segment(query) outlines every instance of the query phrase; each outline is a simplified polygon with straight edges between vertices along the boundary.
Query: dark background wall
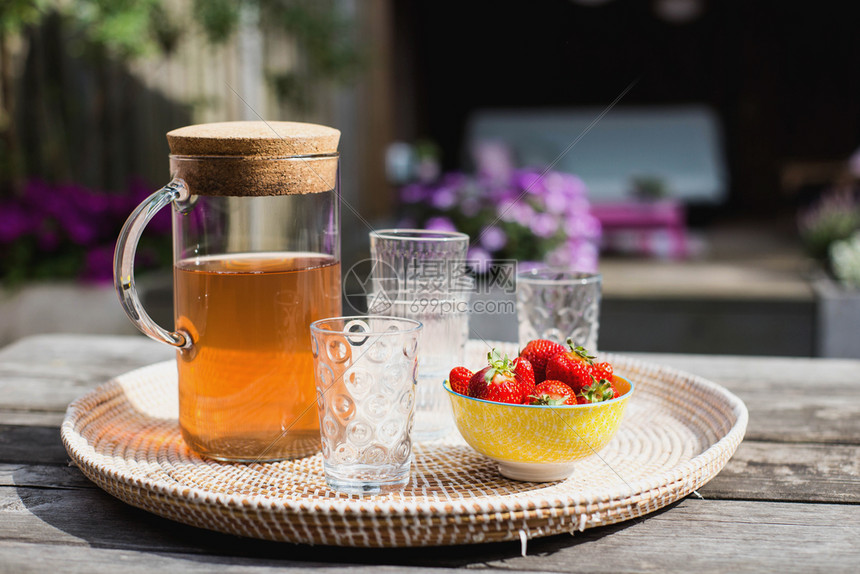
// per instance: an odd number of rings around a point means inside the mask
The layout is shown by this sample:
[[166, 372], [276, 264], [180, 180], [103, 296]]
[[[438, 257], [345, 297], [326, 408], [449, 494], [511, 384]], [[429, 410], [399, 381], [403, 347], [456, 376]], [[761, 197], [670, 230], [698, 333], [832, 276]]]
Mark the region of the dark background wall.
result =
[[780, 170], [791, 161], [844, 160], [860, 143], [860, 58], [859, 7], [856, 2], [829, 0], [809, 1], [724, 0], [707, 2], [701, 18], [686, 25], [673, 25], [658, 18], [647, 0], [615, 0], [597, 7], [582, 6], [569, 0], [469, 2], [449, 0], [418, 0], [394, 3], [396, 111], [398, 138], [432, 137], [445, 151], [445, 167], [455, 167], [461, 162], [463, 129], [470, 112], [482, 107], [556, 107], [609, 104], [632, 80], [640, 79], [622, 102], [636, 105], [702, 103], [712, 106], [721, 118], [731, 179], [730, 200], [723, 213], [762, 216], [795, 209], [797, 200], [780, 191]]

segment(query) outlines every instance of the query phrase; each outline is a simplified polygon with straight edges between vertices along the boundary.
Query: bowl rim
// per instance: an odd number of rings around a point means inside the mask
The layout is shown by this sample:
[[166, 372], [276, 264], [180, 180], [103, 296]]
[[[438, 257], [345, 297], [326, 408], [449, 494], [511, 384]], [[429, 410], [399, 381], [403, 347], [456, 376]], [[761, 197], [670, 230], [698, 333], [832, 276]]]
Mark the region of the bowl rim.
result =
[[571, 405], [534, 405], [506, 403], [485, 400], [460, 394], [454, 391], [450, 386], [449, 380], [444, 380], [442, 384], [444, 389], [453, 396], [478, 402], [509, 407], [519, 407], [535, 409], [557, 409], [570, 410], [580, 408], [586, 409], [598, 406], [607, 405], [619, 401], [625, 400], [633, 394], [635, 387], [633, 381], [625, 377], [613, 374], [613, 376], [626, 381], [630, 387], [628, 391], [616, 398], [605, 401], [594, 403]]

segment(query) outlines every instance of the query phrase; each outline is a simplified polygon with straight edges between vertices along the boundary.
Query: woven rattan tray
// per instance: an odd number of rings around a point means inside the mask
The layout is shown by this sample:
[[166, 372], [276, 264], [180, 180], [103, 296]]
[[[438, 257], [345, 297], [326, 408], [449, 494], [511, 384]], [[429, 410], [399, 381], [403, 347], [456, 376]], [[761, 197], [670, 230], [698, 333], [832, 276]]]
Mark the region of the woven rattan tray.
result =
[[[280, 463], [233, 464], [202, 460], [183, 444], [177, 423], [176, 374], [173, 362], [155, 364], [117, 377], [69, 405], [61, 435], [69, 455], [87, 477], [109, 493], [134, 506], [183, 523], [237, 535], [290, 542], [373, 547], [444, 545], [532, 538], [615, 523], [650, 513], [691, 493], [714, 477], [730, 458], [743, 438], [748, 418], [746, 407], [737, 397], [716, 384], [696, 376], [621, 356], [606, 355], [619, 373], [637, 384], [618, 434], [598, 455], [582, 461], [570, 479], [552, 483], [515, 482], [500, 477], [494, 463], [472, 450], [457, 437], [416, 445], [412, 480], [406, 490], [395, 495], [361, 498], [338, 494], [325, 485], [320, 455]], [[471, 342], [469, 364], [479, 364], [487, 346]], [[512, 345], [497, 344], [508, 352], [516, 352]]]

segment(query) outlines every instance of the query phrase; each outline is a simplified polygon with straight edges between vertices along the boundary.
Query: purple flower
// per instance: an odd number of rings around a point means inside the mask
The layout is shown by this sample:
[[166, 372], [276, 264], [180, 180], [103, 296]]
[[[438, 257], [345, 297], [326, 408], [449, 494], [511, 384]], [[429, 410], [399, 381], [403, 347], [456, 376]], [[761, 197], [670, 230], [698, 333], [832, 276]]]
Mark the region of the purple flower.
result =
[[[154, 187], [148, 184], [141, 178], [135, 177], [130, 180], [127, 187], [128, 192], [123, 195], [106, 195], [105, 197], [110, 201], [109, 208], [121, 221], [125, 220], [139, 204], [146, 200], [155, 191]], [[172, 210], [168, 208], [163, 208], [152, 218], [147, 226], [147, 234], [153, 234], [166, 235], [170, 233], [172, 228]], [[111, 234], [118, 234], [119, 228], [109, 230]]]
[[590, 213], [590, 205], [587, 199], [583, 197], [568, 198], [565, 205], [564, 213], [570, 216], [575, 216], [584, 213]]
[[490, 226], [483, 230], [479, 237], [480, 243], [483, 248], [490, 252], [494, 252], [503, 248], [507, 243], [508, 238], [504, 231], [499, 226]]
[[549, 190], [544, 198], [544, 203], [548, 212], [556, 214], [561, 214], [566, 210], [569, 199], [564, 193], [558, 190]]
[[451, 187], [446, 186], [439, 188], [432, 192], [431, 199], [431, 203], [436, 209], [445, 210], [449, 209], [455, 205], [457, 200], [455, 192]]
[[542, 262], [536, 261], [521, 261], [517, 263], [517, 267], [516, 271], [519, 273], [522, 273], [541, 268], [546, 266], [546, 264]]
[[469, 182], [469, 177], [463, 173], [454, 171], [455, 172], [450, 172], [444, 175], [441, 180], [441, 184], [448, 187], [457, 188], [461, 187], [465, 185]]
[[31, 232], [34, 226], [34, 222], [30, 213], [26, 209], [19, 205], [15, 204], [8, 204], [0, 206], [0, 243], [10, 243]]
[[85, 263], [81, 276], [85, 280], [102, 283], [107, 283], [113, 281], [113, 248], [110, 246], [100, 246], [89, 249], [86, 256]]
[[546, 238], [553, 236], [558, 230], [559, 226], [559, 222], [553, 215], [546, 213], [538, 213], [531, 218], [528, 224], [533, 233], [539, 237]]
[[498, 209], [499, 216], [502, 220], [514, 222], [527, 227], [535, 215], [534, 209], [527, 203], [520, 201], [507, 201], [499, 204]]
[[573, 240], [564, 243], [552, 251], [547, 256], [547, 263], [552, 266], [564, 267], [583, 272], [596, 272], [598, 267], [598, 248], [594, 242], [577, 240]]
[[581, 179], [574, 175], [560, 172], [548, 172], [544, 178], [544, 185], [549, 193], [556, 193], [569, 198], [584, 197], [586, 190], [585, 186]]
[[396, 227], [402, 229], [412, 229], [416, 228], [416, 223], [414, 219], [409, 217], [404, 217], [397, 222]]
[[574, 241], [568, 243], [568, 249], [570, 250], [572, 263], [571, 264], [573, 268], [584, 272], [597, 272], [599, 263], [599, 250], [596, 243], [589, 241]]
[[110, 210], [111, 204], [110, 196], [106, 194], [93, 191], [78, 185], [61, 186], [58, 191], [71, 199], [71, 203], [76, 207], [78, 212], [85, 213], [89, 215], [102, 216]]
[[546, 191], [544, 180], [539, 172], [531, 170], [517, 170], [514, 175], [514, 180], [520, 189], [530, 194], [539, 196], [543, 195]]
[[442, 216], [430, 217], [425, 223], [424, 229], [434, 231], [457, 231], [453, 223], [449, 218]]
[[485, 273], [489, 269], [492, 259], [491, 255], [487, 251], [480, 247], [473, 247], [468, 250], [467, 256], [468, 264], [477, 274]]
[[86, 221], [74, 212], [67, 212], [63, 217], [57, 218], [60, 226], [71, 241], [79, 245], [86, 246], [91, 244], [97, 238], [97, 232], [94, 225], [90, 222]]
[[417, 203], [424, 201], [427, 195], [427, 190], [423, 185], [417, 184], [410, 184], [400, 188], [400, 200], [404, 203], [410, 204]]
[[68, 197], [61, 193], [59, 189], [51, 186], [40, 180], [31, 180], [24, 189], [24, 200], [31, 208], [35, 212], [40, 212], [55, 217], [61, 217], [73, 209]]
[[578, 176], [571, 174], [563, 174], [564, 192], [570, 197], [585, 197], [587, 193], [587, 189], [583, 181]]
[[487, 197], [494, 202], [514, 202], [522, 193], [522, 191], [509, 186], [492, 186], [486, 193]]
[[567, 218], [564, 223], [565, 234], [570, 238], [597, 239], [601, 236], [602, 230], [600, 222], [598, 219], [589, 213], [581, 213]]
[[510, 147], [503, 142], [483, 141], [476, 144], [472, 152], [479, 176], [491, 183], [499, 183], [509, 181], [513, 170], [513, 163]]

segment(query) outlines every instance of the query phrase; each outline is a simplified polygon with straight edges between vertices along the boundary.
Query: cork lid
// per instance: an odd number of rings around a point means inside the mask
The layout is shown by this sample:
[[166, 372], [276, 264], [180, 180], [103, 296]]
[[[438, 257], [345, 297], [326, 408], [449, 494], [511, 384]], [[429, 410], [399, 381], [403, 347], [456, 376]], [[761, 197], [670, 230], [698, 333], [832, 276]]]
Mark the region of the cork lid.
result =
[[176, 129], [166, 133], [171, 153], [175, 155], [192, 156], [235, 156], [280, 157], [336, 153], [341, 131], [330, 127], [310, 123], [290, 122], [237, 121], [192, 125]]
[[184, 179], [193, 194], [221, 196], [256, 196], [318, 193], [334, 189], [337, 182], [337, 147], [340, 135], [340, 130], [320, 125], [294, 122], [266, 122], [244, 121], [191, 125], [168, 132], [167, 137], [171, 153], [171, 175]]

